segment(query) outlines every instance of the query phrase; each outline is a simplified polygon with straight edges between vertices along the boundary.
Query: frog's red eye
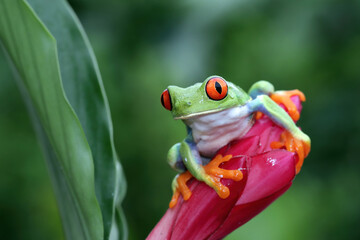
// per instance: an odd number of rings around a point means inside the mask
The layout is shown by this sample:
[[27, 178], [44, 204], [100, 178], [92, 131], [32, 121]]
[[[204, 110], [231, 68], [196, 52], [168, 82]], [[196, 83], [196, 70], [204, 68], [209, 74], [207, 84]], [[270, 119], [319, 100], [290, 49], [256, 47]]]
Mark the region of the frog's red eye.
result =
[[226, 81], [220, 77], [214, 77], [207, 81], [205, 89], [208, 97], [213, 100], [220, 100], [224, 99], [227, 95], [228, 91], [228, 87]]
[[165, 89], [162, 94], [161, 97], [161, 103], [165, 109], [169, 110], [170, 112], [172, 109], [172, 105], [170, 95], [168, 89]]

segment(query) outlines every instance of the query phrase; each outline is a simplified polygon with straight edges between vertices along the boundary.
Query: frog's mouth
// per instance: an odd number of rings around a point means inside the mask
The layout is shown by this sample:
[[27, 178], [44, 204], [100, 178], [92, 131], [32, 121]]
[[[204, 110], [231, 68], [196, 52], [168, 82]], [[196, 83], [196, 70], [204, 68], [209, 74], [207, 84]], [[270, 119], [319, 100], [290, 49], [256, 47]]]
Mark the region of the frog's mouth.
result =
[[226, 110], [227, 109], [213, 109], [215, 110], [210, 110], [201, 112], [193, 113], [187, 115], [177, 116], [173, 118], [176, 119], [180, 119], [184, 120], [185, 119], [189, 119], [194, 117], [203, 116], [201, 115], [206, 115], [210, 114], [215, 113]]

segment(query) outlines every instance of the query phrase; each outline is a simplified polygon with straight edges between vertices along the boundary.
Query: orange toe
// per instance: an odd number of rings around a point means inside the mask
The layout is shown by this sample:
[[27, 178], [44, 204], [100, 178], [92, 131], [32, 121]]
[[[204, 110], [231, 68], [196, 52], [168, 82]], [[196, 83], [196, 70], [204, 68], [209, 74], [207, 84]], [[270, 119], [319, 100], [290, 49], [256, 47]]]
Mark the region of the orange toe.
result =
[[295, 152], [298, 156], [298, 160], [295, 167], [296, 167], [296, 173], [297, 175], [300, 171], [303, 164], [304, 158], [309, 154], [310, 150], [310, 144], [298, 139], [294, 138], [290, 132], [286, 131], [285, 131], [281, 134], [279, 142], [272, 142], [270, 146], [274, 149], [284, 148], [289, 151], [291, 152]]
[[169, 208], [174, 208], [172, 207], [176, 206], [178, 200], [180, 195], [180, 193], [177, 189], [173, 194], [172, 198], [169, 204]]
[[212, 186], [215, 190], [219, 196], [219, 197], [224, 199], [228, 197], [230, 193], [229, 189], [220, 182], [222, 178], [231, 179], [235, 181], [239, 181], [242, 180], [243, 176], [242, 172], [239, 170], [228, 170], [220, 168], [219, 165], [230, 160], [232, 157], [232, 155], [227, 155], [223, 157], [221, 156], [223, 155], [218, 154], [214, 159], [210, 161], [207, 165], [203, 167], [211, 182], [212, 182]]
[[191, 179], [193, 177], [190, 172], [186, 171], [178, 176], [177, 179], [178, 186], [174, 193], [173, 194], [172, 198], [169, 204], [170, 209], [171, 208], [175, 207], [179, 198], [180, 194], [182, 195], [184, 200], [186, 201], [187, 200], [191, 197], [192, 194], [190, 189], [189, 189], [187, 185], [187, 181]]
[[178, 187], [179, 192], [181, 193], [184, 199], [184, 200], [188, 200], [191, 196], [191, 191], [188, 187], [186, 183], [188, 183], [186, 182], [192, 178], [192, 177], [191, 173], [188, 171], [185, 172], [179, 175], [177, 179]]
[[260, 119], [263, 115], [263, 113], [258, 111], [258, 112], [255, 113], [255, 120], [256, 120]]
[[[225, 199], [230, 195], [230, 190], [220, 182], [222, 178], [231, 179], [235, 181], [239, 181], [242, 180], [243, 176], [242, 172], [239, 170], [231, 170], [223, 169], [219, 167], [222, 163], [229, 161], [232, 157], [232, 155], [227, 155], [223, 157], [223, 156], [219, 154], [205, 166], [203, 168], [206, 174], [207, 182], [212, 188], [216, 191], [220, 198]], [[187, 181], [193, 177], [188, 170], [177, 177], [177, 187], [175, 191], [169, 204], [169, 207], [172, 208], [176, 205], [181, 194], [186, 202], [190, 198], [192, 194], [190, 190], [187, 185]]]
[[306, 101], [305, 96], [301, 91], [297, 90], [293, 90], [289, 91], [286, 91], [276, 92], [270, 95], [271, 99], [278, 104], [284, 104], [284, 105], [288, 112], [291, 118], [295, 121], [299, 120], [300, 116], [299, 112], [296, 107], [296, 105], [292, 102], [291, 97], [296, 95], [299, 96], [299, 97], [301, 101]]

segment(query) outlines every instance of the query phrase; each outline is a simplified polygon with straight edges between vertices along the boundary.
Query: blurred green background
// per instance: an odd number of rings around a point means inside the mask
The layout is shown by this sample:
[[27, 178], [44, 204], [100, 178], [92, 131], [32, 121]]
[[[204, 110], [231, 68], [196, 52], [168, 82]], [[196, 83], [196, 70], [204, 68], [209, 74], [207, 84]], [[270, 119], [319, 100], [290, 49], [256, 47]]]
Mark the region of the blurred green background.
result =
[[[160, 103], [160, 94], [170, 83], [184, 87], [203, 80], [210, 75], [217, 73], [247, 90], [256, 80], [265, 79], [271, 81], [277, 89], [301, 89], [307, 97], [299, 124], [312, 139], [312, 150], [294, 184], [290, 190], [261, 214], [230, 235], [227, 239], [360, 239], [360, 159], [358, 154], [360, 144], [360, 0], [304, 0], [300, 1], [274, 0], [187, 0], [180, 1], [160, 0], [70, 0], [70, 4], [78, 15], [90, 39], [99, 63], [110, 104], [114, 126], [116, 146], [124, 168], [128, 183], [127, 196], [123, 204], [129, 225], [130, 239], [144, 239], [165, 211], [171, 196], [170, 184], [175, 173], [166, 163], [166, 151], [185, 136], [185, 129], [182, 123], [171, 118], [170, 113], [163, 109]], [[0, 50], [0, 239], [63, 239], [60, 219], [43, 158], [23, 102], [4, 54]]]

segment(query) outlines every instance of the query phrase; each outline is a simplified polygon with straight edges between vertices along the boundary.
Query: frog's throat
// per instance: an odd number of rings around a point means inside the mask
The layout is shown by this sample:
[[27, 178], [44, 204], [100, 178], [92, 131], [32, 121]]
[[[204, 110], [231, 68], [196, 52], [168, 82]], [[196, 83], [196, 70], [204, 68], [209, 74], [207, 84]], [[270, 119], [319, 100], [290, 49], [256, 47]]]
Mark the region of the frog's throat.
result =
[[175, 119], [188, 119], [194, 117], [205, 115], [218, 112], [226, 110], [227, 109], [213, 109], [215, 110], [211, 110], [200, 112], [190, 114], [181, 116], [177, 116], [173, 118]]

